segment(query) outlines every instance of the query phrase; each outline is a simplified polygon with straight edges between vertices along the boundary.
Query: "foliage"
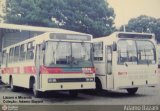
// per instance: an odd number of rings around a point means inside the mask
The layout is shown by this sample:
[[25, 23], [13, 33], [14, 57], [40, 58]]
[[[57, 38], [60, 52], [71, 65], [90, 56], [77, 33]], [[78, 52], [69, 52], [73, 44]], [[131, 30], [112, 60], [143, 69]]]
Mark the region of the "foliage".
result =
[[[144, 32], [149, 33], [154, 33], [156, 37], [156, 38], [160, 43], [160, 19], [155, 19], [157, 18], [146, 16], [147, 15], [143, 15], [139, 16], [140, 17], [130, 19], [127, 25], [126, 26], [126, 30], [127, 32], [131, 31], [131, 32], [135, 31], [133, 32], [137, 32], [144, 33], [142, 32], [146, 33]], [[121, 31], [123, 30], [123, 26], [122, 25], [120, 29]]]
[[113, 22], [115, 17], [113, 9], [109, 7], [108, 3], [104, 0], [6, 0], [6, 7], [7, 7], [6, 11], [5, 22], [10, 23], [23, 24], [39, 26], [54, 27], [64, 28], [67, 29], [82, 32], [88, 33], [93, 35], [96, 37], [107, 35], [108, 35], [113, 32], [115, 28], [114, 29]]

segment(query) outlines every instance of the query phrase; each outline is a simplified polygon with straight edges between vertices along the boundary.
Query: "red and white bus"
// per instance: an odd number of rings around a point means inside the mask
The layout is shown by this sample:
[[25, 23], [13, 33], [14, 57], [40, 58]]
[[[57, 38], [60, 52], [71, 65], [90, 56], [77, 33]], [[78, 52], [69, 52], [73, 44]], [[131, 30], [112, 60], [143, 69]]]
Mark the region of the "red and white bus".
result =
[[92, 37], [91, 35], [70, 31], [59, 30], [55, 32], [48, 32], [26, 40], [2, 49], [2, 58], [1, 72], [2, 82], [10, 85], [12, 91], [16, 91], [17, 87], [32, 88], [35, 96], [38, 97], [42, 92], [54, 90], [68, 90], [72, 96], [77, 96], [78, 90], [89, 89], [95, 89], [95, 71], [93, 66], [92, 51], [92, 42], [91, 44]]

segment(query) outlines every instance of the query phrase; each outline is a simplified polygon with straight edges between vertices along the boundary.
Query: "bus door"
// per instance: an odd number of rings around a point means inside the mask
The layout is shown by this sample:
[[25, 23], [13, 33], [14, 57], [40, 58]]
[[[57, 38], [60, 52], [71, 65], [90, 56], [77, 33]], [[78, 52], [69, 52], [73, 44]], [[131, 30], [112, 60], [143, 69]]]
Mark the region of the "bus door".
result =
[[105, 52], [106, 57], [105, 55], [106, 58], [105, 65], [106, 63], [105, 67], [106, 65], [106, 88], [108, 89], [112, 89], [114, 86], [114, 77], [112, 71], [112, 67], [113, 69], [112, 64], [112, 46], [106, 46], [105, 48], [106, 52], [105, 50], [106, 54]]
[[37, 89], [40, 89], [40, 45], [37, 45], [36, 48], [35, 62], [36, 72], [36, 81]]

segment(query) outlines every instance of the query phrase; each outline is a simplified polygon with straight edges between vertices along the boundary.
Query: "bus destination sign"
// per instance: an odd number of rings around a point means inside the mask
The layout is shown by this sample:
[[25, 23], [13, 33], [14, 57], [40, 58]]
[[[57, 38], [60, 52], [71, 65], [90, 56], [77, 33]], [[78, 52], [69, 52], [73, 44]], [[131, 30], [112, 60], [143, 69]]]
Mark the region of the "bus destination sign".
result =
[[87, 41], [91, 41], [91, 36], [87, 35], [73, 34], [59, 34], [51, 33], [50, 35], [50, 39], [54, 39], [63, 40], [78, 40]]
[[118, 36], [120, 38], [126, 38], [139, 39], [152, 39], [153, 35], [151, 34], [133, 34], [129, 33], [131, 34], [125, 33], [119, 33]]

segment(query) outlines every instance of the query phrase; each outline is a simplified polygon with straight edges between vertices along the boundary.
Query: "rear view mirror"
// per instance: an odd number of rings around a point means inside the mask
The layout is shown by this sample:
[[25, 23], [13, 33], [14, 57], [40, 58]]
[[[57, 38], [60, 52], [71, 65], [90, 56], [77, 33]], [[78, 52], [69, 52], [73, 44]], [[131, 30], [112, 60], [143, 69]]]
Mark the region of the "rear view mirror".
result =
[[114, 41], [113, 43], [112, 48], [113, 51], [117, 51], [117, 45]]

